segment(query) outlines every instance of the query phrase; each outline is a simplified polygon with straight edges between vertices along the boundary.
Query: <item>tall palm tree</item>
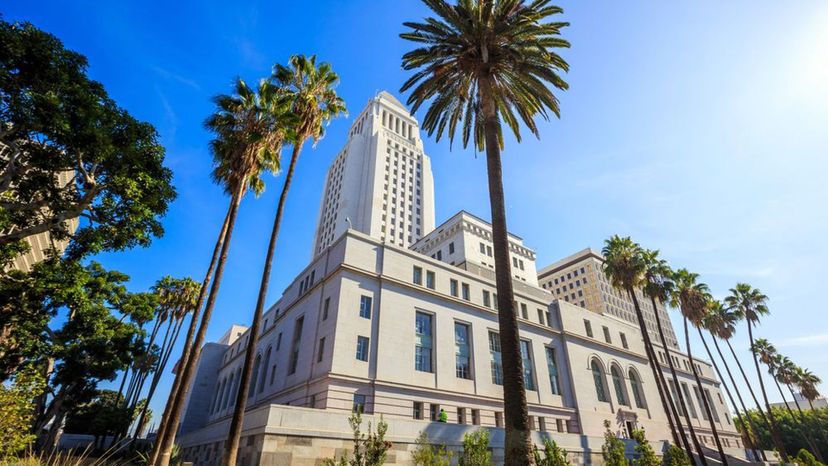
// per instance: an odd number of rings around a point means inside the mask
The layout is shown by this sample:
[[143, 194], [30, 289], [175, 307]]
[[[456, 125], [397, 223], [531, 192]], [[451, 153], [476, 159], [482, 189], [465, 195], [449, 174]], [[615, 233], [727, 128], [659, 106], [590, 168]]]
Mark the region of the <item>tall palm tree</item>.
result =
[[603, 271], [613, 287], [623, 291], [632, 298], [639, 326], [644, 342], [645, 352], [655, 380], [664, 411], [667, 416], [676, 445], [680, 444], [680, 437], [673, 423], [671, 413], [669, 401], [661, 381], [660, 372], [652, 344], [635, 291], [645, 284], [647, 267], [641, 247], [629, 237], [622, 237], [615, 235], [604, 241], [605, 245], [601, 252], [604, 258]]
[[[753, 448], [756, 460], [768, 461], [763, 449], [757, 447], [756, 433], [758, 430], [751, 416], [746, 415], [748, 411], [735, 380], [718, 343], [718, 339], [729, 340], [735, 332], [735, 324], [739, 319], [738, 314], [726, 307], [719, 300], [710, 300], [707, 313], [702, 321], [702, 327], [708, 331], [725, 369], [742, 411], [745, 415], [748, 424], [745, 423], [735, 402], [711, 354], [710, 357], [717, 369], [718, 376], [726, 390], [731, 403], [737, 416], [740, 425], [742, 426], [745, 444]], [[701, 339], [707, 348], [706, 339]], [[764, 412], [760, 411], [760, 416], [764, 417]]]
[[278, 90], [270, 81], [262, 80], [257, 89], [250, 88], [243, 80], [237, 78], [234, 95], [219, 95], [213, 99], [217, 111], [206, 120], [205, 127], [215, 134], [210, 146], [214, 161], [213, 178], [231, 197], [223, 236], [216, 240], [221, 246], [215, 273], [199, 326], [191, 346], [189, 357], [183, 363], [181, 380], [170, 411], [164, 438], [156, 441], [153, 465], [168, 466], [178, 425], [183, 408], [183, 401], [190, 387], [220, 286], [227, 258], [239, 204], [248, 190], [253, 191], [257, 196], [264, 191], [265, 185], [262, 176], [266, 171], [278, 172], [283, 134], [281, 126], [281, 109], [278, 105]]
[[[743, 430], [742, 437], [746, 447], [750, 447], [753, 451], [753, 457], [759, 460], [761, 454], [764, 459], [764, 453], [757, 449], [753, 440], [753, 433], [755, 429], [752, 423], [750, 416], [747, 416], [752, 425], [746, 424], [744, 419], [728, 386], [716, 360], [713, 355], [701, 329], [708, 330], [715, 341], [714, 332], [718, 332], [724, 326], [722, 310], [725, 308], [720, 301], [713, 299], [708, 301], [707, 312], [702, 320], [700, 325], [696, 327], [705, 350], [722, 385], [733, 409], [736, 414], [736, 418]], [[731, 383], [734, 383], [734, 390], [738, 390], [731, 375]]]
[[410, 29], [399, 36], [420, 46], [403, 56], [403, 69], [417, 71], [402, 86], [402, 92], [412, 89], [408, 101], [414, 114], [425, 102], [431, 102], [422, 123], [429, 135], [435, 134], [438, 141], [446, 130], [452, 142], [459, 124], [464, 148], [472, 138], [475, 147], [486, 152], [495, 264], [496, 287], [498, 292], [498, 316], [504, 374], [505, 462], [514, 465], [533, 463], [533, 457], [514, 299], [502, 175], [501, 151], [505, 145], [500, 121], [505, 122], [520, 142], [520, 120], [534, 135], [540, 136], [534, 118], [538, 115], [547, 120], [550, 112], [558, 117], [560, 112], [558, 99], [549, 86], [563, 91], [569, 87], [559, 74], [568, 70], [568, 64], [557, 54], [556, 49], [569, 47], [569, 43], [560, 37], [560, 30], [569, 23], [547, 21], [564, 10], [545, 0], [535, 0], [528, 4], [520, 0], [460, 0], [453, 5], [444, 0], [423, 0], [437, 17], [403, 24]]
[[690, 367], [698, 387], [702, 407], [705, 411], [709, 424], [722, 464], [727, 466], [728, 462], [721, 443], [709, 403], [708, 399], [704, 392], [703, 387], [692, 353], [689, 335], [689, 324], [699, 328], [707, 310], [710, 297], [708, 288], [706, 284], [698, 282], [698, 274], [690, 272], [686, 269], [679, 269], [674, 273], [673, 280], [675, 284], [675, 289], [671, 299], [672, 306], [680, 310], [683, 318], [686, 349]]
[[[674, 380], [678, 381], [677, 375], [666, 339], [658, 308], [658, 304], [664, 305], [668, 300], [674, 288], [674, 284], [671, 279], [673, 272], [668, 263], [664, 260], [658, 257], [660, 251], [654, 250], [643, 250], [641, 254], [645, 266], [643, 291], [644, 295], [650, 298], [662, 347], [670, 370]], [[659, 369], [658, 373], [669, 403], [672, 415], [676, 421], [684, 449], [688, 452], [692, 451], [682, 424], [680, 415], [670, 394], [668, 383], [663, 372]], [[681, 412], [685, 413], [686, 420], [692, 437], [695, 442], [695, 435], [681, 391], [677, 390], [678, 401], [681, 405]], [[688, 455], [694, 462], [695, 458], [691, 455]]]
[[[793, 390], [793, 385], [796, 384], [798, 367], [790, 358], [780, 355], [774, 360], [776, 370], [775, 381], [781, 395], [782, 390], [779, 384], [784, 384], [787, 388], [792, 397], [796, 407], [802, 427], [802, 432], [812, 451], [819, 461], [823, 462], [822, 455], [811, 433], [809, 426], [807, 426], [808, 421]], [[794, 415], [783, 395], [783, 401], [792, 417], [795, 419]]]
[[821, 378], [811, 372], [810, 370], [802, 368], [797, 368], [797, 385], [801, 394], [809, 403], [811, 410], [814, 410], [813, 401], [820, 396], [817, 386], [822, 383]]
[[[754, 348], [753, 326], [759, 322], [761, 316], [767, 315], [769, 311], [767, 307], [767, 296], [745, 283], [737, 283], [736, 287], [730, 289], [730, 294], [725, 299], [726, 304], [737, 311], [746, 320], [751, 349]], [[784, 462], [788, 462], [788, 456], [783, 442], [778, 431], [778, 427], [769, 403], [761, 371], [759, 365], [759, 359], [756, 353], [752, 352], [753, 359], [763, 398], [772, 437], [781, 457]]]
[[294, 55], [289, 59], [289, 66], [275, 65], [274, 78], [280, 90], [280, 98], [285, 105], [286, 112], [282, 119], [283, 128], [290, 131], [290, 142], [292, 146], [292, 156], [278, 204], [268, 248], [256, 306], [249, 334], [241, 380], [228, 436], [222, 461], [224, 466], [234, 466], [236, 462], [242, 426], [249, 387], [256, 382], [251, 380], [261, 323], [275, 249], [287, 195], [291, 184], [296, 164], [304, 143], [312, 138], [314, 145], [324, 136], [324, 126], [332, 119], [346, 112], [345, 102], [334, 91], [339, 79], [328, 63], [321, 63], [317, 66], [315, 56]]

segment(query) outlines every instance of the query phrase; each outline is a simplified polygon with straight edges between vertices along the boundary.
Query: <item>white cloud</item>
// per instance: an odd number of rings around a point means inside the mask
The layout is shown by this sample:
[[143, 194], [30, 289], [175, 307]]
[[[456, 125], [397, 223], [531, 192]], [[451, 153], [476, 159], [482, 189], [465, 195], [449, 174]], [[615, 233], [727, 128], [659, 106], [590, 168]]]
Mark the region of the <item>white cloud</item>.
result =
[[775, 345], [778, 347], [805, 347], [820, 346], [828, 344], [828, 333], [820, 333], [818, 334], [807, 335], [803, 336], [790, 338], [780, 341]]

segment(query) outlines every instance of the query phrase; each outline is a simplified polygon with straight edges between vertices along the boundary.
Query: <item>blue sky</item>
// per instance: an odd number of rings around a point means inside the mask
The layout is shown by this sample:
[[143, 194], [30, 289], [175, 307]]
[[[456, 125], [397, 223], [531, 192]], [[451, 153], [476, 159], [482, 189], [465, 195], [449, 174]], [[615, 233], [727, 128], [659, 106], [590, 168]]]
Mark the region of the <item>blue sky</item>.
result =
[[[824, 315], [828, 180], [828, 3], [816, 0], [780, 3], [761, 0], [674, 2], [565, 1], [565, 19], [573, 24], [564, 33], [574, 46], [563, 53], [571, 66], [569, 91], [561, 94], [563, 118], [540, 125], [541, 139], [527, 138], [519, 145], [509, 137], [503, 156], [509, 227], [535, 249], [541, 266], [588, 246], [598, 249], [610, 234], [630, 235], [647, 247], [656, 248], [675, 266], [695, 270], [720, 298], [738, 281], [749, 282], [769, 295], [771, 314], [756, 331], [797, 362], [828, 379], [828, 321]], [[101, 82], [120, 105], [158, 128], [179, 195], [164, 221], [166, 235], [150, 247], [96, 257], [106, 266], [130, 274], [133, 291], [147, 290], [161, 275], [202, 277], [228, 200], [209, 179], [208, 135], [200, 125], [211, 110], [210, 96], [228, 91], [235, 75], [253, 82], [269, 74], [271, 66], [295, 53], [314, 54], [331, 63], [342, 79], [338, 90], [355, 116], [377, 91], [387, 89], [396, 95], [407, 74], [400, 67], [400, 57], [410, 46], [397, 37], [403, 22], [422, 18], [427, 12], [418, 1], [337, 0], [296, 2], [77, 2], [32, 0], [4, 5], [5, 20], [29, 20], [90, 59], [89, 75]], [[268, 177], [265, 195], [243, 202], [218, 305], [207, 337], [217, 339], [231, 323], [246, 323], [252, 313], [281, 178]], [[271, 283], [270, 304], [309, 259], [325, 169], [344, 142], [351, 119], [335, 120], [316, 149], [305, 148], [289, 198]], [[462, 208], [488, 219], [484, 160], [472, 152], [427, 138], [424, 145], [433, 162], [438, 223]], [[159, 413], [172, 377], [167, 373], [152, 406]], [[746, 349], [746, 332], [741, 328], [734, 345]]]

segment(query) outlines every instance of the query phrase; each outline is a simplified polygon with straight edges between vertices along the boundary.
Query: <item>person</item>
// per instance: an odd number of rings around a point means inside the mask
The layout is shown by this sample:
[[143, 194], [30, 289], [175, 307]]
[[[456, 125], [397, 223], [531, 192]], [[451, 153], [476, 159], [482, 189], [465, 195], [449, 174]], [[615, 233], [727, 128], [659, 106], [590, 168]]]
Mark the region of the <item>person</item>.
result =
[[447, 414], [445, 410], [441, 408], [440, 410], [439, 417], [439, 422], [444, 423], [446, 423], [448, 418]]

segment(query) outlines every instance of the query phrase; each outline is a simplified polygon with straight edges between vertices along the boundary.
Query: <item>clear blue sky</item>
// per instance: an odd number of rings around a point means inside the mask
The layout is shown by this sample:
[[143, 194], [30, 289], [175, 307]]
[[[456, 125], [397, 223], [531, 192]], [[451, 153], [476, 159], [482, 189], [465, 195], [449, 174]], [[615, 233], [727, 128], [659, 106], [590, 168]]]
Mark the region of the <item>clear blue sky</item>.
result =
[[[563, 54], [573, 68], [567, 77], [572, 89], [561, 95], [563, 119], [541, 124], [541, 140], [527, 139], [519, 146], [509, 139], [503, 155], [509, 227], [537, 251], [540, 266], [588, 246], [598, 249], [611, 234], [630, 235], [647, 247], [660, 249], [673, 265], [699, 272], [718, 297], [739, 280], [749, 282], [769, 295], [771, 312], [757, 331], [798, 363], [828, 379], [828, 321], [825, 317], [825, 239], [828, 235], [828, 3], [817, 0], [779, 3], [767, 1], [634, 2], [561, 0], [571, 26], [564, 33], [574, 46]], [[269, 74], [271, 65], [295, 53], [316, 54], [342, 76], [339, 90], [354, 116], [379, 89], [397, 92], [406, 75], [400, 68], [400, 56], [410, 47], [397, 37], [403, 21], [422, 19], [426, 9], [417, 1], [222, 2], [218, 1], [71, 2], [31, 0], [3, 5], [6, 20], [29, 20], [90, 59], [90, 75], [101, 82], [120, 105], [158, 127], [179, 195], [163, 223], [168, 233], [149, 248], [96, 257], [106, 266], [130, 274], [133, 291], [145, 290], [164, 274], [202, 278], [228, 199], [209, 181], [208, 135], [200, 125], [211, 110], [210, 96], [227, 91], [235, 75], [254, 81]], [[325, 170], [344, 142], [351, 119], [334, 120], [316, 150], [305, 149], [287, 205], [268, 302], [272, 302], [309, 259]], [[281, 178], [269, 178], [265, 195], [244, 201], [209, 338], [218, 338], [231, 323], [247, 323], [253, 309]], [[424, 143], [433, 163], [438, 223], [462, 208], [488, 219], [484, 159], [428, 138]], [[152, 407], [159, 412], [172, 378], [166, 374]], [[734, 344], [746, 349], [746, 332], [741, 328]]]

